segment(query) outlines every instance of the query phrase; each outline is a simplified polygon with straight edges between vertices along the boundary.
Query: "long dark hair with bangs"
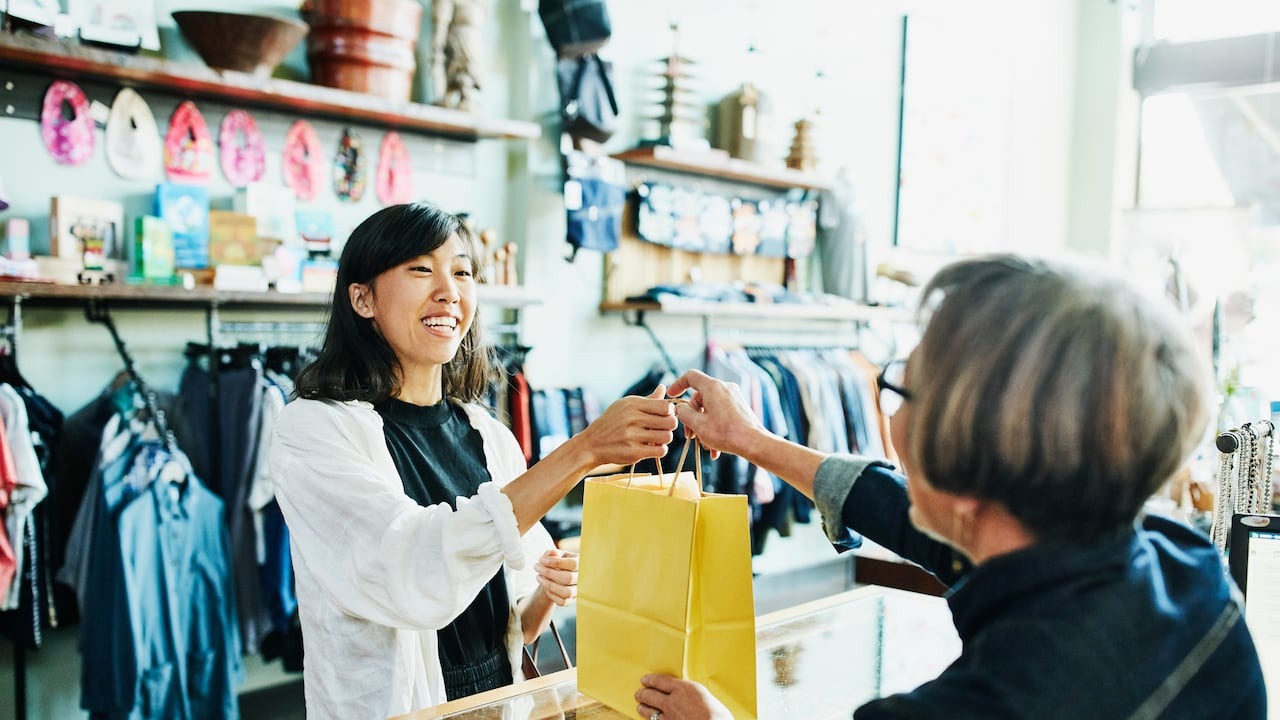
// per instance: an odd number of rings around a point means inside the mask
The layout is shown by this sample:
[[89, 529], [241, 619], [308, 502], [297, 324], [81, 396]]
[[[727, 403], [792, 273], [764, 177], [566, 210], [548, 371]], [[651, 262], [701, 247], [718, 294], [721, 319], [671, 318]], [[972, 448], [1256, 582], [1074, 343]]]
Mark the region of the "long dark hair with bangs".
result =
[[[371, 215], [354, 229], [341, 254], [324, 343], [316, 359], [301, 371], [296, 380], [296, 396], [307, 399], [356, 400], [377, 403], [400, 394], [399, 362], [390, 346], [369, 320], [357, 314], [351, 304], [348, 287], [354, 283], [367, 284], [387, 270], [434, 251], [454, 236], [458, 237], [473, 265], [476, 282], [482, 281], [482, 267], [475, 239], [458, 217], [426, 202], [389, 206]], [[478, 311], [454, 358], [443, 366], [443, 391], [446, 397], [470, 403], [481, 399], [496, 376], [489, 349], [484, 340]]]

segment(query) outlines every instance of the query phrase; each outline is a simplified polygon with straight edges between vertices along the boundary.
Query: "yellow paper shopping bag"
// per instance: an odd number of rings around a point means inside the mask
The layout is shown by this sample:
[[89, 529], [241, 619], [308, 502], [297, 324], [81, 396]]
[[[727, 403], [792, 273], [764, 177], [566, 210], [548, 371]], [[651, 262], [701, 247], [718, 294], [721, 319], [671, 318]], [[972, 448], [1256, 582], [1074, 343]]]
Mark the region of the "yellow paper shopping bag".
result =
[[625, 474], [587, 480], [585, 484], [577, 610], [578, 690], [627, 715], [634, 714], [634, 695], [644, 674], [658, 672], [701, 682], [731, 710], [734, 718], [756, 718], [756, 671], [755, 630], [747, 503], [746, 496], [701, 494], [700, 463], [698, 473], [677, 473], [671, 478]]

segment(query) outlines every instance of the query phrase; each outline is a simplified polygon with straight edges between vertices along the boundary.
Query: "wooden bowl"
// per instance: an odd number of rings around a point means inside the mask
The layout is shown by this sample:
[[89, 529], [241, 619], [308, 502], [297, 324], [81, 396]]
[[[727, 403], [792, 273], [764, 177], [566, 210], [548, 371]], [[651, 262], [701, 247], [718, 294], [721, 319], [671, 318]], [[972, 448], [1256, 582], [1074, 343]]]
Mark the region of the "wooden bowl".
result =
[[300, 20], [273, 16], [212, 11], [185, 10], [171, 13], [183, 36], [210, 67], [233, 70], [267, 76], [308, 32], [308, 26]]

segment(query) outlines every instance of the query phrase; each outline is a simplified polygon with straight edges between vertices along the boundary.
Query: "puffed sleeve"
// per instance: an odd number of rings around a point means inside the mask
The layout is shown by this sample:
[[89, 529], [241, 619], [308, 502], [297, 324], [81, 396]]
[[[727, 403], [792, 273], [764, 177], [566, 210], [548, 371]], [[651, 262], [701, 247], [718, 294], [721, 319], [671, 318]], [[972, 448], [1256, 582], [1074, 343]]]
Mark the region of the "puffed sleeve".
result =
[[[484, 441], [492, 478], [498, 485], [503, 486], [528, 470], [526, 461], [518, 443], [510, 431], [480, 406], [472, 404], [466, 406], [471, 423], [479, 430]], [[531, 594], [538, 586], [533, 566], [544, 552], [555, 547], [553, 540], [540, 521], [534, 525], [520, 538], [527, 562], [517, 567], [508, 561], [505, 572], [509, 596], [514, 603]]]
[[456, 511], [444, 503], [422, 508], [406, 495], [389, 453], [376, 452], [385, 447], [379, 419], [369, 406], [298, 399], [283, 410], [274, 431], [270, 459], [277, 499], [290, 530], [294, 561], [306, 566], [320, 587], [343, 612], [386, 626], [430, 631], [444, 627], [466, 608], [503, 562], [518, 569], [526, 564], [524, 547], [509, 500], [496, 482], [483, 483], [475, 497], [458, 499]]

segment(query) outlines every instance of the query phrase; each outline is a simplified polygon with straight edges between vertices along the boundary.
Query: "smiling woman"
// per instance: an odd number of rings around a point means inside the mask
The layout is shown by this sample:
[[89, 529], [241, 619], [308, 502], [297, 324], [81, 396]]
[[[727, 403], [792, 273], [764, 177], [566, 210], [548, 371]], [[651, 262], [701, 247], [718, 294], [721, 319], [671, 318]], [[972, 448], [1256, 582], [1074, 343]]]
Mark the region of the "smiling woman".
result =
[[649, 397], [623, 397], [586, 429], [529, 469], [513, 436], [478, 402], [495, 376], [476, 316], [476, 244], [458, 218], [426, 203], [386, 207], [357, 226], [343, 250], [327, 333], [318, 359], [298, 376], [295, 400], [280, 415], [269, 458], [277, 498], [289, 529], [306, 650], [305, 684], [309, 718], [385, 718], [519, 681], [521, 647], [544, 631], [554, 607], [571, 601], [576, 593], [578, 558], [554, 549], [538, 520], [592, 468], [605, 463], [627, 464], [664, 455], [677, 421], [661, 386]]

